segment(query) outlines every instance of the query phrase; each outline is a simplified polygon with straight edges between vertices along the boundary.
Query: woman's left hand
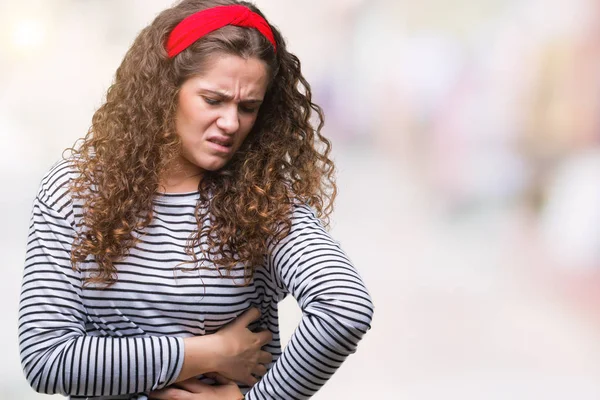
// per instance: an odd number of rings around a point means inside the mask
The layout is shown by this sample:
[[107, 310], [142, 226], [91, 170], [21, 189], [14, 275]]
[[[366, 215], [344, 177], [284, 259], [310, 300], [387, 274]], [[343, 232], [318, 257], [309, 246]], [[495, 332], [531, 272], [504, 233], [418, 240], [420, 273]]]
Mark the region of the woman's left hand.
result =
[[236, 384], [232, 381], [217, 375], [216, 378], [219, 384], [218, 386], [214, 386], [202, 383], [196, 378], [192, 378], [178, 383], [173, 387], [169, 387], [161, 390], [150, 392], [150, 400], [243, 400], [243, 395]]

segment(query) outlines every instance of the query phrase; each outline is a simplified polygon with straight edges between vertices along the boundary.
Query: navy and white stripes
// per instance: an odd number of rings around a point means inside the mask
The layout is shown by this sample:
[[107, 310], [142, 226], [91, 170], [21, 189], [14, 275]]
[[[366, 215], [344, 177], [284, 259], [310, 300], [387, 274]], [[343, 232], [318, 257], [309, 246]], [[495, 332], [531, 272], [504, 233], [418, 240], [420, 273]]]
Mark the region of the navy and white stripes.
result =
[[[149, 391], [167, 386], [177, 377], [183, 362], [183, 337], [213, 333], [250, 307], [259, 307], [262, 318], [252, 327], [268, 329], [273, 333], [273, 341], [264, 348], [275, 356], [268, 373], [253, 388], [241, 387], [248, 399], [306, 399], [313, 395], [356, 348], [358, 342], [370, 326], [374, 306], [360, 277], [344, 253], [307, 206], [296, 206], [292, 218], [292, 230], [284, 240], [269, 249], [264, 265], [258, 268], [250, 286], [237, 286], [244, 281], [242, 268], [232, 270], [233, 279], [222, 276], [213, 269], [186, 270], [190, 265], [184, 250], [188, 237], [197, 228], [194, 212], [199, 193], [157, 195], [155, 201], [155, 218], [142, 234], [141, 240], [125, 259], [117, 263], [118, 281], [108, 289], [81, 283], [93, 266], [92, 262], [82, 265], [81, 271], [73, 271], [70, 264], [71, 243], [80, 224], [82, 209], [70, 196], [67, 185], [76, 173], [67, 161], [62, 161], [53, 167], [43, 180], [33, 208], [24, 273], [19, 314], [19, 334], [22, 365], [28, 380], [34, 389], [43, 393], [60, 393], [74, 398], [115, 399], [143, 399]], [[289, 292], [296, 298], [303, 313], [302, 320], [282, 353], [279, 337], [277, 305]]]

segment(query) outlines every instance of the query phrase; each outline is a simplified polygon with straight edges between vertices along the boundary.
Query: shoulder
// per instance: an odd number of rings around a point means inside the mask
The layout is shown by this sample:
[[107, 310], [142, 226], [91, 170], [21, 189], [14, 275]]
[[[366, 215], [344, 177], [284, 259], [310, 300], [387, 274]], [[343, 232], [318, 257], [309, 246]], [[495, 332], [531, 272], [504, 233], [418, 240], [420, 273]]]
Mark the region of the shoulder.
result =
[[309, 204], [297, 202], [292, 205], [291, 210], [291, 222], [292, 230], [298, 229], [310, 225], [316, 227], [318, 226], [320, 229], [324, 229], [323, 222], [318, 218], [317, 214], [313, 208]]
[[297, 218], [305, 217], [306, 218], [313, 218], [317, 219], [315, 210], [311, 206], [306, 203], [297, 201], [298, 202], [293, 203], [291, 208], [291, 212], [292, 218], [296, 217]]
[[312, 239], [326, 238], [330, 240], [330, 236], [323, 222], [312, 207], [305, 203], [297, 202], [292, 205], [290, 212], [290, 224], [288, 233], [279, 241], [273, 244], [277, 246], [286, 246], [293, 245], [294, 243], [310, 241]]
[[71, 158], [67, 158], [57, 162], [46, 172], [41, 181], [37, 195], [37, 199], [53, 209], [57, 204], [59, 209], [65, 204], [71, 202], [70, 187], [70, 183], [77, 175], [77, 171]]

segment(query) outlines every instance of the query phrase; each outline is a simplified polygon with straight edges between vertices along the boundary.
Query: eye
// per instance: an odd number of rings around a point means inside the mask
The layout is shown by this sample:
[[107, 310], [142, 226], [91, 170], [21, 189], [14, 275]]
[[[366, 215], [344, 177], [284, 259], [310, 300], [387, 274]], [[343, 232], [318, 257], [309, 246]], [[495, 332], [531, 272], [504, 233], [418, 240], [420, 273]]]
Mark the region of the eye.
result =
[[203, 97], [204, 101], [208, 104], [214, 106], [219, 105], [221, 102], [222, 101], [211, 98], [207, 97]]
[[240, 105], [239, 110], [244, 113], [251, 114], [255, 113], [258, 111], [259, 107], [252, 107], [244, 106]]

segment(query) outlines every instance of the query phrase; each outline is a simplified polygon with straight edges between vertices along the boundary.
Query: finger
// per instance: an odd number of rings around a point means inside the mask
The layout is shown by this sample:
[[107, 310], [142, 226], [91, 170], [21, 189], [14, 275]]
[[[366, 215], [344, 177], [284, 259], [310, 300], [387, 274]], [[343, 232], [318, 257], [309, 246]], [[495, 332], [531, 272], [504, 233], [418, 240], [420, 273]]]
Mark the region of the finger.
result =
[[206, 377], [207, 377], [216, 381], [219, 374], [215, 372], [211, 372], [207, 373], [202, 374]]
[[241, 382], [249, 386], [253, 386], [254, 385], [258, 382], [257, 378], [251, 375], [248, 375], [245, 379], [241, 380]]
[[235, 320], [236, 323], [243, 324], [245, 327], [249, 325], [260, 317], [260, 312], [258, 308], [253, 307], [249, 309], [248, 309]]
[[231, 384], [235, 385], [234, 381], [231, 380], [219, 374], [215, 374], [214, 378], [216, 382], [220, 384], [221, 385], [227, 385]]
[[161, 389], [163, 390], [154, 391], [150, 393], [150, 399], [153, 400], [192, 400], [191, 393], [184, 390], [173, 388]]
[[203, 383], [196, 378], [193, 378], [177, 383], [177, 386], [189, 392], [194, 393], [204, 393], [210, 389], [210, 385]]
[[232, 384], [236, 386], [238, 386], [237, 385], [234, 380], [232, 380], [218, 373], [214, 372], [209, 372], [211, 373], [205, 373], [204, 376], [214, 380], [214, 381], [220, 385], [227, 385]]
[[258, 362], [261, 364], [269, 364], [272, 362], [272, 358], [273, 358], [271, 353], [264, 351], [260, 351], [258, 355]]
[[272, 334], [270, 331], [266, 330], [264, 331], [256, 332], [255, 334], [258, 336], [261, 347], [271, 342], [272, 340]]
[[214, 399], [230, 399], [243, 400], [244, 396], [238, 387], [235, 383], [229, 383], [231, 384], [216, 386], [214, 388], [214, 395], [215, 393]]
[[253, 369], [252, 374], [258, 377], [260, 377], [264, 376], [267, 372], [267, 368], [262, 364], [257, 364]]

